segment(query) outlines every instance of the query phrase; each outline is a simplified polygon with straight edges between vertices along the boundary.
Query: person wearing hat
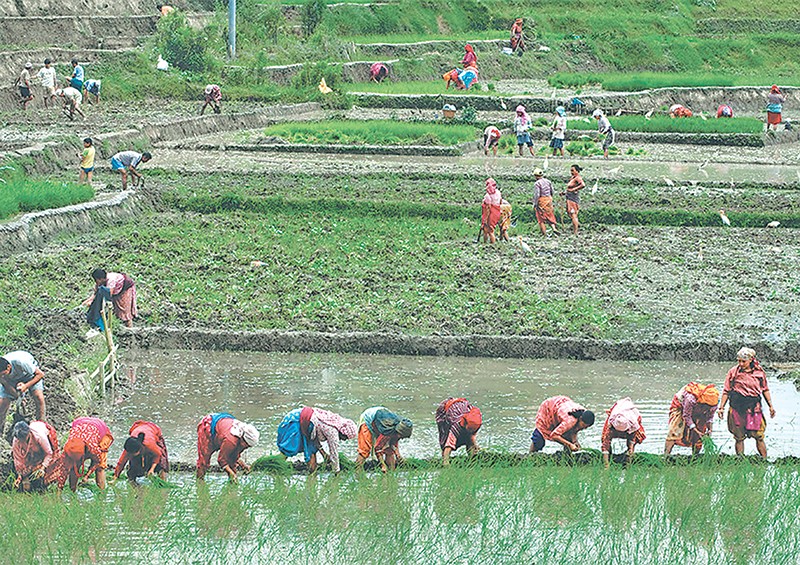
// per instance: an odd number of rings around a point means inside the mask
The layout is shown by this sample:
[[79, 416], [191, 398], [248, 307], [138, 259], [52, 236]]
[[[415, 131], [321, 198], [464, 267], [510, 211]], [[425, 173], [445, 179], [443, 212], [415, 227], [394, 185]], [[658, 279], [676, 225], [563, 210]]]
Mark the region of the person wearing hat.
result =
[[[52, 474], [60, 490], [69, 479], [70, 490], [76, 491], [80, 479], [88, 478], [94, 471], [96, 485], [103, 490], [106, 485], [106, 477], [105, 472], [107, 467], [108, 451], [114, 439], [106, 423], [101, 419], [94, 417], [81, 417], [72, 422], [71, 428], [57, 467]], [[90, 467], [83, 473], [83, 467], [86, 460], [90, 461]]]
[[34, 97], [31, 90], [31, 76], [30, 72], [32, 68], [32, 62], [27, 62], [24, 67], [18, 78], [16, 79], [15, 84], [18, 88], [21, 100], [20, 101], [23, 111], [27, 110], [28, 103], [33, 100]]
[[523, 152], [523, 145], [527, 145], [531, 156], [534, 156], [532, 140], [528, 130], [531, 128], [531, 121], [526, 112], [525, 106], [521, 105], [518, 105], [515, 110], [516, 114], [513, 125], [517, 141], [519, 156], [522, 156]]
[[38, 79], [42, 89], [43, 99], [45, 107], [48, 107], [48, 101], [51, 100], [55, 103], [56, 77], [56, 72], [50, 59], [46, 58], [44, 61], [44, 67], [41, 68], [37, 74]]
[[646, 437], [642, 422], [641, 415], [630, 398], [626, 397], [617, 401], [610, 409], [606, 411], [607, 417], [601, 434], [601, 449], [605, 466], [609, 469], [612, 452], [612, 439], [625, 439], [627, 446], [627, 458], [629, 463], [634, 454], [635, 446], [642, 443]]
[[199, 114], [202, 116], [207, 106], [211, 105], [215, 114], [221, 114], [221, 88], [215, 84], [210, 84], [205, 87], [204, 94], [204, 103]]
[[615, 131], [607, 118], [600, 109], [595, 109], [592, 117], [598, 121], [598, 132], [605, 136], [602, 146], [604, 154], [604, 158], [608, 159], [609, 148], [615, 144], [616, 138]]
[[559, 151], [562, 158], [564, 155], [564, 143], [567, 124], [566, 111], [563, 106], [558, 106], [556, 109], [556, 115], [551, 127], [552, 131], [552, 136], [550, 146], [553, 149], [552, 156], [556, 156]]
[[560, 443], [567, 450], [573, 452], [581, 450], [577, 437], [579, 432], [593, 425], [595, 420], [595, 414], [566, 396], [557, 396], [549, 398], [542, 402], [537, 412], [534, 431], [531, 437], [530, 453], [540, 452], [544, 447], [546, 440]]
[[669, 456], [674, 445], [692, 448], [695, 454], [699, 453], [702, 448], [702, 437], [712, 433], [713, 418], [719, 399], [719, 391], [714, 384], [704, 385], [694, 382], [690, 382], [674, 395], [669, 410], [669, 422], [665, 446], [664, 454]]
[[450, 462], [450, 454], [461, 446], [465, 446], [470, 455], [475, 455], [479, 449], [476, 440], [476, 435], [482, 425], [482, 414], [478, 408], [472, 405], [464, 398], [454, 398], [450, 397], [440, 403], [435, 413], [435, 420], [437, 424], [439, 442], [443, 457], [443, 466], [448, 466]]
[[48, 472], [52, 464], [59, 457], [59, 446], [56, 431], [50, 424], [43, 421], [36, 420], [29, 423], [25, 421], [20, 421], [16, 423], [13, 429], [12, 454], [16, 476], [15, 487], [25, 492], [32, 491], [44, 491], [52, 479]]
[[382, 472], [395, 469], [397, 463], [402, 461], [399, 450], [399, 440], [411, 437], [413, 425], [410, 419], [402, 418], [382, 406], [378, 406], [367, 409], [361, 414], [358, 431], [358, 455], [356, 461], [356, 466], [362, 469], [364, 462], [373, 452], [380, 465]]
[[56, 96], [64, 98], [64, 110], [72, 121], [74, 118], [75, 112], [79, 113], [85, 120], [85, 116], [80, 108], [83, 97], [81, 91], [71, 86], [69, 86], [62, 89], [58, 89], [54, 92]]
[[124, 449], [117, 463], [114, 474], [116, 480], [127, 465], [127, 479], [132, 482], [141, 477], [158, 475], [164, 481], [169, 470], [168, 455], [162, 431], [155, 423], [144, 421], [135, 421], [129, 431], [129, 435], [124, 444]]
[[555, 215], [553, 201], [554, 190], [551, 181], [544, 177], [544, 172], [539, 168], [535, 168], [533, 173], [536, 180], [534, 184], [534, 196], [533, 200], [536, 218], [542, 235], [547, 236], [547, 225], [551, 226], [555, 234], [558, 235], [557, 222]]
[[220, 468], [227, 473], [230, 482], [238, 483], [237, 472], [240, 468], [246, 473], [250, 473], [250, 467], [241, 460], [241, 455], [243, 451], [258, 444], [260, 434], [253, 425], [242, 422], [236, 419], [230, 413], [213, 413], [205, 416], [199, 423], [197, 429], [198, 442], [197, 447], [198, 454], [196, 475], [198, 480], [203, 481], [210, 464], [212, 454], [218, 452], [218, 463]]
[[512, 25], [510, 41], [512, 52], [518, 52], [521, 57], [525, 49], [523, 34], [523, 18], [517, 18]]
[[754, 350], [744, 346], [737, 354], [737, 364], [728, 371], [723, 388], [722, 396], [718, 412], [719, 418], [723, 417], [725, 405], [730, 401], [727, 423], [729, 431], [734, 437], [736, 455], [744, 454], [744, 441], [748, 438], [755, 439], [757, 451], [764, 459], [768, 455], [764, 439], [766, 420], [762, 410], [761, 396], [766, 400], [771, 418], [775, 418], [775, 411], [765, 373], [758, 361]]

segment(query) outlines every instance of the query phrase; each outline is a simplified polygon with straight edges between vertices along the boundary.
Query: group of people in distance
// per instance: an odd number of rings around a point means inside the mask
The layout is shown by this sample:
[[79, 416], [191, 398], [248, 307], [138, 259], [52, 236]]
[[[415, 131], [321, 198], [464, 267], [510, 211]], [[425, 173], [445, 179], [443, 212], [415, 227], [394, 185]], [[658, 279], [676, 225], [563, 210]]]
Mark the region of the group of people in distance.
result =
[[[36, 421], [16, 421], [13, 427], [12, 454], [20, 490], [41, 490], [53, 483], [62, 489], [67, 480], [74, 491], [80, 481], [94, 472], [97, 487], [105, 488], [108, 451], [114, 440], [108, 425], [97, 417], [83, 417], [73, 420], [65, 446], [60, 450], [55, 430], [46, 420], [42, 384], [43, 374], [30, 353], [19, 351], [0, 356], [0, 421], [4, 422], [11, 401], [30, 390], [37, 400]], [[765, 373], [751, 348], [744, 347], [737, 353], [738, 363], [726, 374], [721, 397], [716, 385], [690, 382], [674, 395], [670, 407], [665, 452], [668, 456], [675, 445], [690, 447], [696, 455], [703, 447], [703, 437], [711, 434], [715, 412], [721, 420], [728, 405], [727, 426], [735, 441], [735, 454], [743, 455], [745, 438], [754, 438], [759, 455], [767, 457], [764, 439], [766, 424], [760, 399], [767, 401], [771, 418], [776, 416]], [[357, 423], [332, 411], [304, 405], [285, 414], [278, 427], [276, 445], [285, 458], [302, 454], [311, 473], [318, 469], [317, 452], [337, 475], [341, 470], [339, 453], [340, 441], [358, 439], [358, 469], [374, 454], [383, 473], [394, 469], [401, 460], [399, 441], [411, 437], [414, 423], [382, 406], [367, 408]], [[197, 479], [203, 480], [215, 452], [220, 469], [235, 483], [240, 471], [249, 472], [251, 468], [241, 458], [244, 451], [259, 444], [260, 432], [251, 424], [242, 422], [227, 412], [206, 414], [197, 425]], [[567, 396], [554, 396], [542, 402], [537, 412], [529, 453], [541, 452], [547, 441], [560, 443], [568, 453], [581, 450], [578, 434], [595, 423], [595, 414]], [[169, 469], [168, 449], [160, 427], [152, 422], [140, 420], [132, 424], [113, 475], [118, 479], [124, 470], [129, 480], [156, 475], [164, 479]], [[452, 452], [463, 446], [472, 455], [479, 450], [476, 437], [483, 423], [483, 413], [465, 398], [449, 398], [439, 403], [434, 415], [443, 465], [448, 467]], [[622, 398], [608, 410], [601, 437], [601, 449], [606, 467], [610, 466], [613, 439], [625, 440], [629, 461], [646, 436], [640, 413], [631, 398]]]
[[80, 106], [84, 99], [90, 100], [89, 95], [93, 97], [95, 103], [99, 103], [101, 80], [91, 79], [86, 80], [84, 70], [77, 59], [71, 59], [72, 73], [60, 86], [51, 59], [45, 58], [43, 67], [35, 75], [31, 74], [33, 66], [31, 62], [27, 62], [15, 82], [19, 91], [21, 108], [26, 111], [29, 103], [35, 98], [33, 91], [34, 83], [38, 83], [43, 102], [45, 108], [49, 107], [51, 101], [55, 105], [57, 98], [62, 98], [64, 111], [73, 120], [76, 113], [85, 118]]

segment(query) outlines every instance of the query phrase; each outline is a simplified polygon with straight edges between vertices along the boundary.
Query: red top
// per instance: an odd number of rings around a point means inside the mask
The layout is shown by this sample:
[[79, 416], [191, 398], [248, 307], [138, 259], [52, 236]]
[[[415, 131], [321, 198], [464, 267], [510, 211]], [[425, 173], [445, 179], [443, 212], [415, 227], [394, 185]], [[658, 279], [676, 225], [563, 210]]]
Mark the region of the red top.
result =
[[217, 421], [214, 443], [219, 446], [218, 461], [219, 466], [223, 469], [226, 465], [235, 470], [241, 454], [247, 447], [244, 441], [230, 433], [231, 428], [235, 420], [231, 418], [224, 418]]
[[754, 368], [752, 372], [741, 371], [738, 365], [730, 369], [727, 374], [722, 392], [729, 394], [732, 390], [744, 396], [753, 397], [759, 397], [765, 392], [769, 391], [766, 375], [763, 370], [759, 367]]
[[[162, 450], [159, 443], [163, 443], [163, 436], [160, 428], [155, 423], [144, 421], [136, 421], [129, 430], [129, 436], [136, 437], [141, 433], [145, 435], [142, 443], [143, 449], [141, 456], [151, 459], [152, 464], [158, 465], [161, 461], [162, 457]], [[124, 449], [115, 469], [115, 474], [120, 474], [130, 460], [132, 456]]]
[[579, 420], [569, 413], [578, 410], [584, 410], [584, 407], [565, 396], [557, 396], [546, 399], [540, 406], [537, 413], [536, 422], [536, 427], [546, 440], [553, 441], [553, 437], [558, 436], [562, 436], [576, 426]]

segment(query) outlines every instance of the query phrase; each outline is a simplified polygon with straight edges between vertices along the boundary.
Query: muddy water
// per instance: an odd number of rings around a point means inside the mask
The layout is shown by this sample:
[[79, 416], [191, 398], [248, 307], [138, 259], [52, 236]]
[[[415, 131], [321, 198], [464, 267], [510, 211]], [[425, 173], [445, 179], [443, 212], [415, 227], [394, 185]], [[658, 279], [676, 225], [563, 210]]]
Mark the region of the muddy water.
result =
[[[261, 445], [252, 450], [249, 459], [274, 450], [276, 427], [286, 411], [304, 404], [328, 408], [356, 420], [364, 408], [382, 404], [415, 421], [414, 435], [401, 446], [406, 455], [421, 457], [437, 455], [438, 447], [433, 415], [437, 403], [449, 396], [466, 396], [484, 412], [484, 425], [478, 437], [482, 446], [515, 451], [527, 450], [537, 407], [544, 398], [565, 393], [599, 414], [597, 424], [584, 434], [583, 445], [598, 448], [605, 410], [618, 398], [630, 395], [641, 410], [647, 435], [643, 450], [661, 452], [666, 434], [667, 411], [673, 394], [690, 379], [721, 384], [728, 365], [660, 362], [588, 362], [557, 360], [548, 361], [322, 354], [282, 354], [181, 351], [132, 351], [125, 354], [125, 362], [136, 378], [133, 394], [115, 407], [111, 425], [116, 436], [122, 439], [132, 420], [147, 419], [157, 422], [162, 428], [174, 460], [193, 462], [195, 458], [196, 424], [205, 413], [224, 410], [255, 424], [263, 434]], [[768, 421], [767, 444], [772, 456], [800, 455], [800, 395], [791, 384], [774, 380], [770, 383], [777, 411], [776, 419]], [[733, 442], [724, 426], [717, 423], [716, 439], [725, 452], [733, 452]], [[344, 453], [354, 457], [355, 442], [344, 442]], [[122, 440], [112, 446], [112, 456], [121, 450]]]

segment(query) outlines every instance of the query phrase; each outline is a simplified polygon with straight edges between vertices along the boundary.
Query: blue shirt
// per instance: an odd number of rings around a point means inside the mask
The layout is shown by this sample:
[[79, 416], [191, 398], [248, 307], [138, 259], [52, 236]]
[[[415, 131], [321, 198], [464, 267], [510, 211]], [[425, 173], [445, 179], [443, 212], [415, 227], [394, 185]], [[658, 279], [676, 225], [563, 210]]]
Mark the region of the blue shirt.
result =
[[84, 76], [85, 76], [83, 67], [80, 65], [76, 65], [78, 66], [75, 66], [73, 71], [72, 78], [76, 79], [82, 82], [84, 81]]

